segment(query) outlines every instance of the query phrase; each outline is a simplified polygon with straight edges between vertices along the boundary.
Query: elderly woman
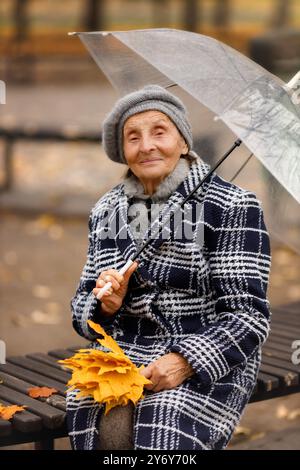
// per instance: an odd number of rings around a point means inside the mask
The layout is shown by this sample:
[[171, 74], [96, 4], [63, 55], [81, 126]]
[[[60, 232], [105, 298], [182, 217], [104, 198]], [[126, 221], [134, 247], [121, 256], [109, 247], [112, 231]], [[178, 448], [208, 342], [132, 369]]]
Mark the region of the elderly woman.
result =
[[[109, 159], [129, 166], [123, 181], [99, 199], [91, 211], [89, 221], [89, 245], [87, 258], [76, 293], [71, 302], [74, 329], [82, 336], [92, 341], [96, 338], [86, 321], [90, 319], [102, 325], [137, 366], [146, 365], [142, 373], [153, 383], [145, 387], [145, 396], [132, 411], [132, 429], [121, 431], [122, 420], [104, 432], [109, 434], [116, 426], [119, 434], [129, 434], [128, 443], [123, 448], [161, 450], [216, 449], [225, 448], [253, 391], [260, 363], [261, 348], [269, 332], [269, 305], [266, 295], [270, 264], [269, 238], [264, 223], [262, 209], [255, 195], [236, 186], [213, 174], [203, 186], [185, 203], [180, 222], [167, 223], [169, 216], [206, 174], [210, 169], [192, 149], [192, 134], [185, 108], [180, 100], [160, 86], [150, 85], [120, 99], [105, 120], [103, 127], [103, 144]], [[89, 398], [76, 399], [77, 391], [68, 393], [67, 406], [68, 427], [73, 449], [98, 449], [103, 407]], [[150, 242], [123, 276], [117, 272], [149, 238]], [[99, 301], [96, 296], [107, 281], [112, 281], [112, 287]], [[162, 224], [169, 226], [168, 230], [156, 235], [154, 230]], [[101, 348], [96, 341], [90, 347]]]

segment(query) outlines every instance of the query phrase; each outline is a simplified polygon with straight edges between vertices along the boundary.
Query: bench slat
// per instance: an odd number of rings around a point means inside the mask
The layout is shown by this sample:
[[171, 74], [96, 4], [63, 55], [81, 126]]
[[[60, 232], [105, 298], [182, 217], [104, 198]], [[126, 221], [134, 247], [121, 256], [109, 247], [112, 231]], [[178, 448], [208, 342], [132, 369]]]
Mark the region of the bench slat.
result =
[[295, 338], [285, 338], [281, 336], [281, 335], [277, 333], [272, 331], [268, 341], [270, 340], [274, 342], [278, 343], [282, 345], [285, 345], [286, 348], [290, 348], [292, 343]]
[[294, 319], [299, 321], [300, 311], [299, 309], [298, 311], [284, 310], [283, 308], [279, 307], [280, 308], [274, 309], [272, 311], [272, 319], [279, 319], [283, 317], [283, 318], [292, 319], [290, 320]]
[[263, 372], [261, 370], [258, 375], [258, 391], [269, 391], [280, 388], [279, 387], [279, 378]]
[[275, 322], [271, 324], [271, 333], [274, 328], [276, 332], [277, 331], [284, 331], [292, 333], [297, 336], [298, 335], [300, 334], [300, 324], [288, 324], [285, 322], [281, 323], [279, 322]]
[[14, 364], [7, 363], [4, 365], [0, 365], [0, 371], [29, 382], [37, 386], [44, 386], [56, 388], [60, 393], [64, 394], [66, 388], [65, 384], [57, 381], [38, 373], [30, 371]]
[[273, 327], [280, 327], [284, 326], [288, 328], [294, 328], [299, 330], [300, 324], [300, 314], [298, 319], [298, 316], [294, 315], [290, 317], [285, 317], [283, 313], [282, 315], [271, 319], [271, 331]]
[[296, 302], [291, 303], [274, 308], [274, 311], [286, 313], [300, 314], [300, 301], [296, 301]]
[[68, 373], [64, 371], [60, 371], [55, 368], [51, 366], [43, 365], [31, 359], [25, 357], [19, 356], [8, 357], [7, 362], [12, 363], [16, 365], [20, 366], [34, 372], [41, 373], [46, 376], [53, 379], [65, 384], [69, 379], [70, 377]]
[[[10, 421], [13, 427], [17, 430], [24, 433], [29, 432], [34, 432], [42, 430], [42, 419], [38, 416], [31, 412], [26, 409], [24, 411], [18, 412], [12, 417]], [[7, 406], [12, 404], [6, 400], [1, 399], [1, 403]]]
[[7, 421], [0, 418], [0, 437], [5, 436], [7, 436], [11, 434], [13, 427], [10, 421]]
[[268, 348], [287, 353], [288, 352], [292, 352], [291, 345], [291, 343], [288, 344], [288, 345], [276, 342], [276, 341], [271, 338], [265, 343], [264, 347], [263, 345], [263, 350]]
[[262, 363], [260, 371], [272, 375], [279, 378], [280, 382], [280, 385], [283, 385], [287, 387], [297, 385], [299, 384], [299, 379], [298, 374], [287, 369], [279, 367], [277, 367], [267, 364]]
[[26, 357], [30, 359], [34, 360], [43, 364], [49, 365], [59, 370], [64, 371], [67, 373], [71, 374], [68, 370], [64, 370], [63, 366], [58, 363], [56, 358], [44, 353], [34, 353], [32, 354], [27, 354]]
[[66, 349], [67, 351], [71, 351], [73, 353], [81, 349], [87, 349], [89, 345], [90, 344], [88, 344], [81, 346], [79, 345], [71, 346]]
[[[3, 372], [1, 372], [1, 377], [3, 380], [3, 384], [10, 388], [25, 394], [28, 394], [28, 389], [36, 385], [27, 382]], [[46, 402], [52, 406], [54, 406], [64, 411], [66, 410], [65, 397], [60, 395], [56, 393], [47, 398], [39, 397], [38, 400], [42, 402]]]
[[274, 325], [280, 328], [283, 326], [293, 327], [298, 329], [299, 327], [299, 320], [294, 318], [292, 319], [287, 319], [282, 316], [281, 318], [277, 318], [276, 321], [271, 320], [271, 330], [273, 326]]
[[294, 372], [299, 375], [298, 376], [299, 381], [298, 384], [300, 381], [300, 370], [299, 366], [295, 365], [290, 361], [286, 361], [278, 358], [271, 357], [264, 355], [262, 361], [264, 365], [270, 365], [288, 370]]
[[289, 310], [285, 310], [282, 308], [278, 308], [274, 310], [272, 310], [272, 318], [274, 318], [276, 319], [281, 317], [289, 319], [295, 319], [299, 321], [299, 319], [300, 311], [294, 312], [296, 311]]
[[291, 353], [287, 351], [280, 351], [276, 349], [268, 348], [263, 348], [263, 355], [267, 356], [271, 358], [276, 358], [284, 360], [288, 362], [292, 361], [291, 360]]
[[48, 352], [49, 355], [57, 359], [65, 359], [70, 357], [74, 355], [71, 351], [63, 349], [55, 349], [57, 350], [52, 350]]
[[66, 398], [61, 396], [62, 395], [54, 394], [52, 395], [46, 399], [46, 402], [50, 405], [59, 409], [65, 412], [66, 410]]
[[11, 389], [0, 383], [0, 398], [5, 400], [13, 404], [22, 405], [26, 405], [29, 411], [31, 411], [41, 417], [45, 426], [51, 429], [57, 428], [63, 424], [65, 419], [65, 413], [45, 403], [42, 403], [26, 395]]
[[273, 336], [274, 336], [282, 338], [286, 338], [292, 341], [299, 338], [300, 334], [297, 330], [288, 330], [284, 328], [277, 328], [273, 327], [271, 330], [272, 337]]

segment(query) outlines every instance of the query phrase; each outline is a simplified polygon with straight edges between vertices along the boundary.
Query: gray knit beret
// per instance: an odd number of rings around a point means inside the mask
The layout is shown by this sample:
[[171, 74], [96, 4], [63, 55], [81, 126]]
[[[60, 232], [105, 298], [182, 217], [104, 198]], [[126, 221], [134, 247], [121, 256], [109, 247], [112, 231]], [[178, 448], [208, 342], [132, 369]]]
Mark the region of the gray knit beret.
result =
[[160, 86], [156, 85], [148, 85], [137, 91], [128, 94], [117, 101], [112, 110], [106, 117], [103, 123], [102, 136], [102, 141], [105, 152], [110, 159], [116, 162], [126, 164], [126, 160], [123, 153], [123, 128], [126, 121], [129, 117], [142, 112], [150, 110], [157, 110], [167, 115], [175, 125], [185, 140], [189, 150], [192, 150], [192, 129], [187, 117], [186, 109], [181, 100]]

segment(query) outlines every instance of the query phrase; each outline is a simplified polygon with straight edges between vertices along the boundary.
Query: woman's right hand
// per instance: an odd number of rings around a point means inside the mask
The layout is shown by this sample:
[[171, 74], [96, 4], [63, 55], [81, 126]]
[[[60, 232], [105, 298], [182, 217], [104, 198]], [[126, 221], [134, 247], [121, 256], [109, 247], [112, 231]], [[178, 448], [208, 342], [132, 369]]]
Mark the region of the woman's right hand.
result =
[[94, 295], [97, 296], [101, 288], [108, 282], [112, 282], [112, 287], [108, 291], [104, 293], [101, 299], [101, 312], [106, 316], [111, 316], [122, 307], [123, 300], [126, 295], [130, 278], [133, 273], [138, 267], [138, 263], [135, 261], [127, 270], [123, 275], [119, 274], [117, 270], [111, 269], [101, 272], [96, 282], [96, 286], [93, 290]]

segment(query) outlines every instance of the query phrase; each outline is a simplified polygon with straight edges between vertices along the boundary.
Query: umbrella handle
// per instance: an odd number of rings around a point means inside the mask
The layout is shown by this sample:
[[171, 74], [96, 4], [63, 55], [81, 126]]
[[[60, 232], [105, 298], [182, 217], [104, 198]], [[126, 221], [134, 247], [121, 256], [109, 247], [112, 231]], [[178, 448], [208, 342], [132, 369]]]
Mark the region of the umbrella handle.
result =
[[[112, 284], [109, 280], [103, 287], [102, 287], [96, 297], [99, 301], [102, 298], [103, 294], [111, 288]], [[127, 270], [133, 263], [134, 261], [133, 262], [130, 258], [126, 263], [118, 272], [119, 274], [123, 275]]]

